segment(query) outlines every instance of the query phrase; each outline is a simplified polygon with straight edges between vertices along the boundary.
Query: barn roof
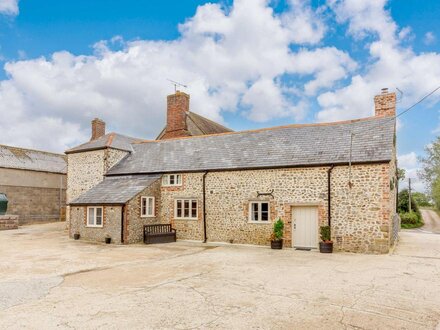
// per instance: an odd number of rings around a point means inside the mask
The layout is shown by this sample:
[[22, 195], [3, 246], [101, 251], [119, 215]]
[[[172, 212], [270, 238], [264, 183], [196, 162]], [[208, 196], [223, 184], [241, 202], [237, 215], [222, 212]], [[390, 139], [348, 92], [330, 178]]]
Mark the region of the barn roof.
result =
[[47, 152], [3, 145], [0, 145], [0, 167], [5, 168], [20, 169], [46, 172], [61, 173], [65, 174], [67, 170], [67, 164], [65, 155]]

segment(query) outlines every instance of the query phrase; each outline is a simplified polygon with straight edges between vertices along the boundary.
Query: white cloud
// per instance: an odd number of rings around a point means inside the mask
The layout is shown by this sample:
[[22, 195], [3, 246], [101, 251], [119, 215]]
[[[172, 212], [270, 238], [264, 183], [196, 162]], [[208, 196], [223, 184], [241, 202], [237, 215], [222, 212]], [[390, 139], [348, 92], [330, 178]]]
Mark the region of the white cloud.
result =
[[[404, 47], [401, 43], [401, 38], [407, 35], [406, 31], [399, 36], [399, 28], [391, 17], [389, 11], [385, 10], [386, 0], [370, 1], [342, 0], [329, 0], [330, 7], [335, 11], [336, 19], [341, 23], [348, 23], [348, 34], [359, 40], [371, 35], [376, 36], [375, 40], [368, 45], [370, 63], [364, 72], [354, 75], [349, 84], [336, 90], [324, 93], [317, 98], [322, 109], [317, 115], [317, 119], [321, 121], [329, 121], [373, 115], [374, 111], [373, 96], [379, 92], [381, 88], [388, 87], [392, 90], [398, 88], [404, 92], [402, 101], [399, 105], [404, 108], [409, 106], [435, 88], [440, 84], [440, 54], [435, 52], [417, 54], [409, 47]], [[431, 103], [437, 102], [439, 98], [438, 94], [429, 99]]]
[[414, 191], [425, 192], [426, 188], [425, 183], [419, 178], [418, 173], [420, 169], [420, 165], [418, 161], [417, 155], [414, 151], [406, 154], [400, 155], [398, 157], [398, 167], [405, 169], [405, 180], [401, 183], [400, 188], [403, 189], [408, 188], [408, 179], [411, 179], [411, 186]]
[[436, 37], [434, 33], [430, 31], [428, 32], [424, 35], [424, 39], [423, 40], [426, 45], [431, 45], [436, 42]]
[[0, 0], [0, 14], [15, 16], [19, 14], [18, 0]]
[[[89, 136], [89, 121], [95, 117], [102, 117], [112, 130], [141, 137], [154, 137], [160, 130], [165, 122], [166, 96], [173, 90], [167, 78], [188, 84], [191, 97], [191, 109], [214, 120], [222, 121], [222, 113], [244, 107], [242, 115], [251, 120], [260, 122], [278, 118], [302, 119], [308, 108], [308, 102], [302, 97], [294, 98], [286, 93], [292, 89], [279, 78], [283, 75], [306, 75], [310, 81], [304, 88], [307, 94], [312, 95], [322, 88], [331, 87], [338, 80], [343, 78], [355, 65], [348, 54], [331, 47], [294, 52], [290, 47], [294, 44], [315, 44], [323, 38], [325, 27], [318, 14], [305, 2], [292, 1], [290, 11], [277, 16], [265, 0], [236, 0], [232, 7], [223, 7], [218, 4], [208, 4], [198, 7], [196, 14], [179, 26], [181, 37], [172, 41], [158, 41], [140, 40], [126, 43], [121, 37], [96, 43], [94, 56], [75, 56], [65, 51], [56, 52], [49, 58], [39, 58], [7, 63], [4, 68], [11, 79], [2, 82], [0, 92], [0, 113], [15, 112], [8, 122], [0, 122], [3, 143], [16, 144], [61, 151], [71, 145], [85, 141]], [[40, 131], [26, 130], [16, 134], [8, 128], [18, 124], [31, 126], [40, 119]], [[292, 31], [296, 24], [298, 19], [305, 25], [301, 31]], [[56, 123], [65, 127], [60, 130]], [[118, 50], [111, 50], [115, 44]], [[27, 137], [20, 140], [20, 134]]]

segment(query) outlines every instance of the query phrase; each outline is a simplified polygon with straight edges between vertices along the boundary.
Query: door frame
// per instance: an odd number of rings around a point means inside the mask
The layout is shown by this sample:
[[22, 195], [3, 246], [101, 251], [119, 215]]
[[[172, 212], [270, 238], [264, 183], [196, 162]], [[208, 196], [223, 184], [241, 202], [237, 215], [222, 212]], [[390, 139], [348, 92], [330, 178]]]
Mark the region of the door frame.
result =
[[291, 240], [292, 242], [291, 247], [294, 248], [298, 248], [309, 249], [308, 247], [299, 247], [295, 246], [295, 241], [296, 219], [294, 219], [294, 210], [295, 208], [308, 207], [312, 207], [316, 208], [317, 214], [316, 224], [317, 228], [316, 232], [317, 234], [317, 239], [316, 241], [317, 243], [315, 247], [310, 247], [310, 249], [316, 249], [319, 247], [319, 232], [320, 222], [319, 213], [320, 203], [316, 202], [311, 202], [313, 203], [299, 203], [291, 204]]

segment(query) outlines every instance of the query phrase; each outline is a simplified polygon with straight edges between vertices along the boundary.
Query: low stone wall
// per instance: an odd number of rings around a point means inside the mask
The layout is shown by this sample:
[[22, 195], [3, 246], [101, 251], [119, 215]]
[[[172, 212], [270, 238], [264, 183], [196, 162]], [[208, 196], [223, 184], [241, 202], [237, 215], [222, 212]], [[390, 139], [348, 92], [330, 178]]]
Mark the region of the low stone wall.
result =
[[3, 230], [19, 229], [18, 228], [18, 216], [16, 215], [0, 215], [0, 231]]

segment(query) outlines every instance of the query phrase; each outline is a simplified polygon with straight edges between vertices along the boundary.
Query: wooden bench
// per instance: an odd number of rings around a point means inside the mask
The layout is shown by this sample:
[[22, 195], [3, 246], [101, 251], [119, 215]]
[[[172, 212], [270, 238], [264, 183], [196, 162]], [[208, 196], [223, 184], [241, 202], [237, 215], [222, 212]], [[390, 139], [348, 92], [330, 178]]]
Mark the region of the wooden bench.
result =
[[144, 243], [147, 244], [163, 243], [176, 242], [176, 230], [172, 228], [171, 224], [156, 224], [152, 225], [144, 225]]

